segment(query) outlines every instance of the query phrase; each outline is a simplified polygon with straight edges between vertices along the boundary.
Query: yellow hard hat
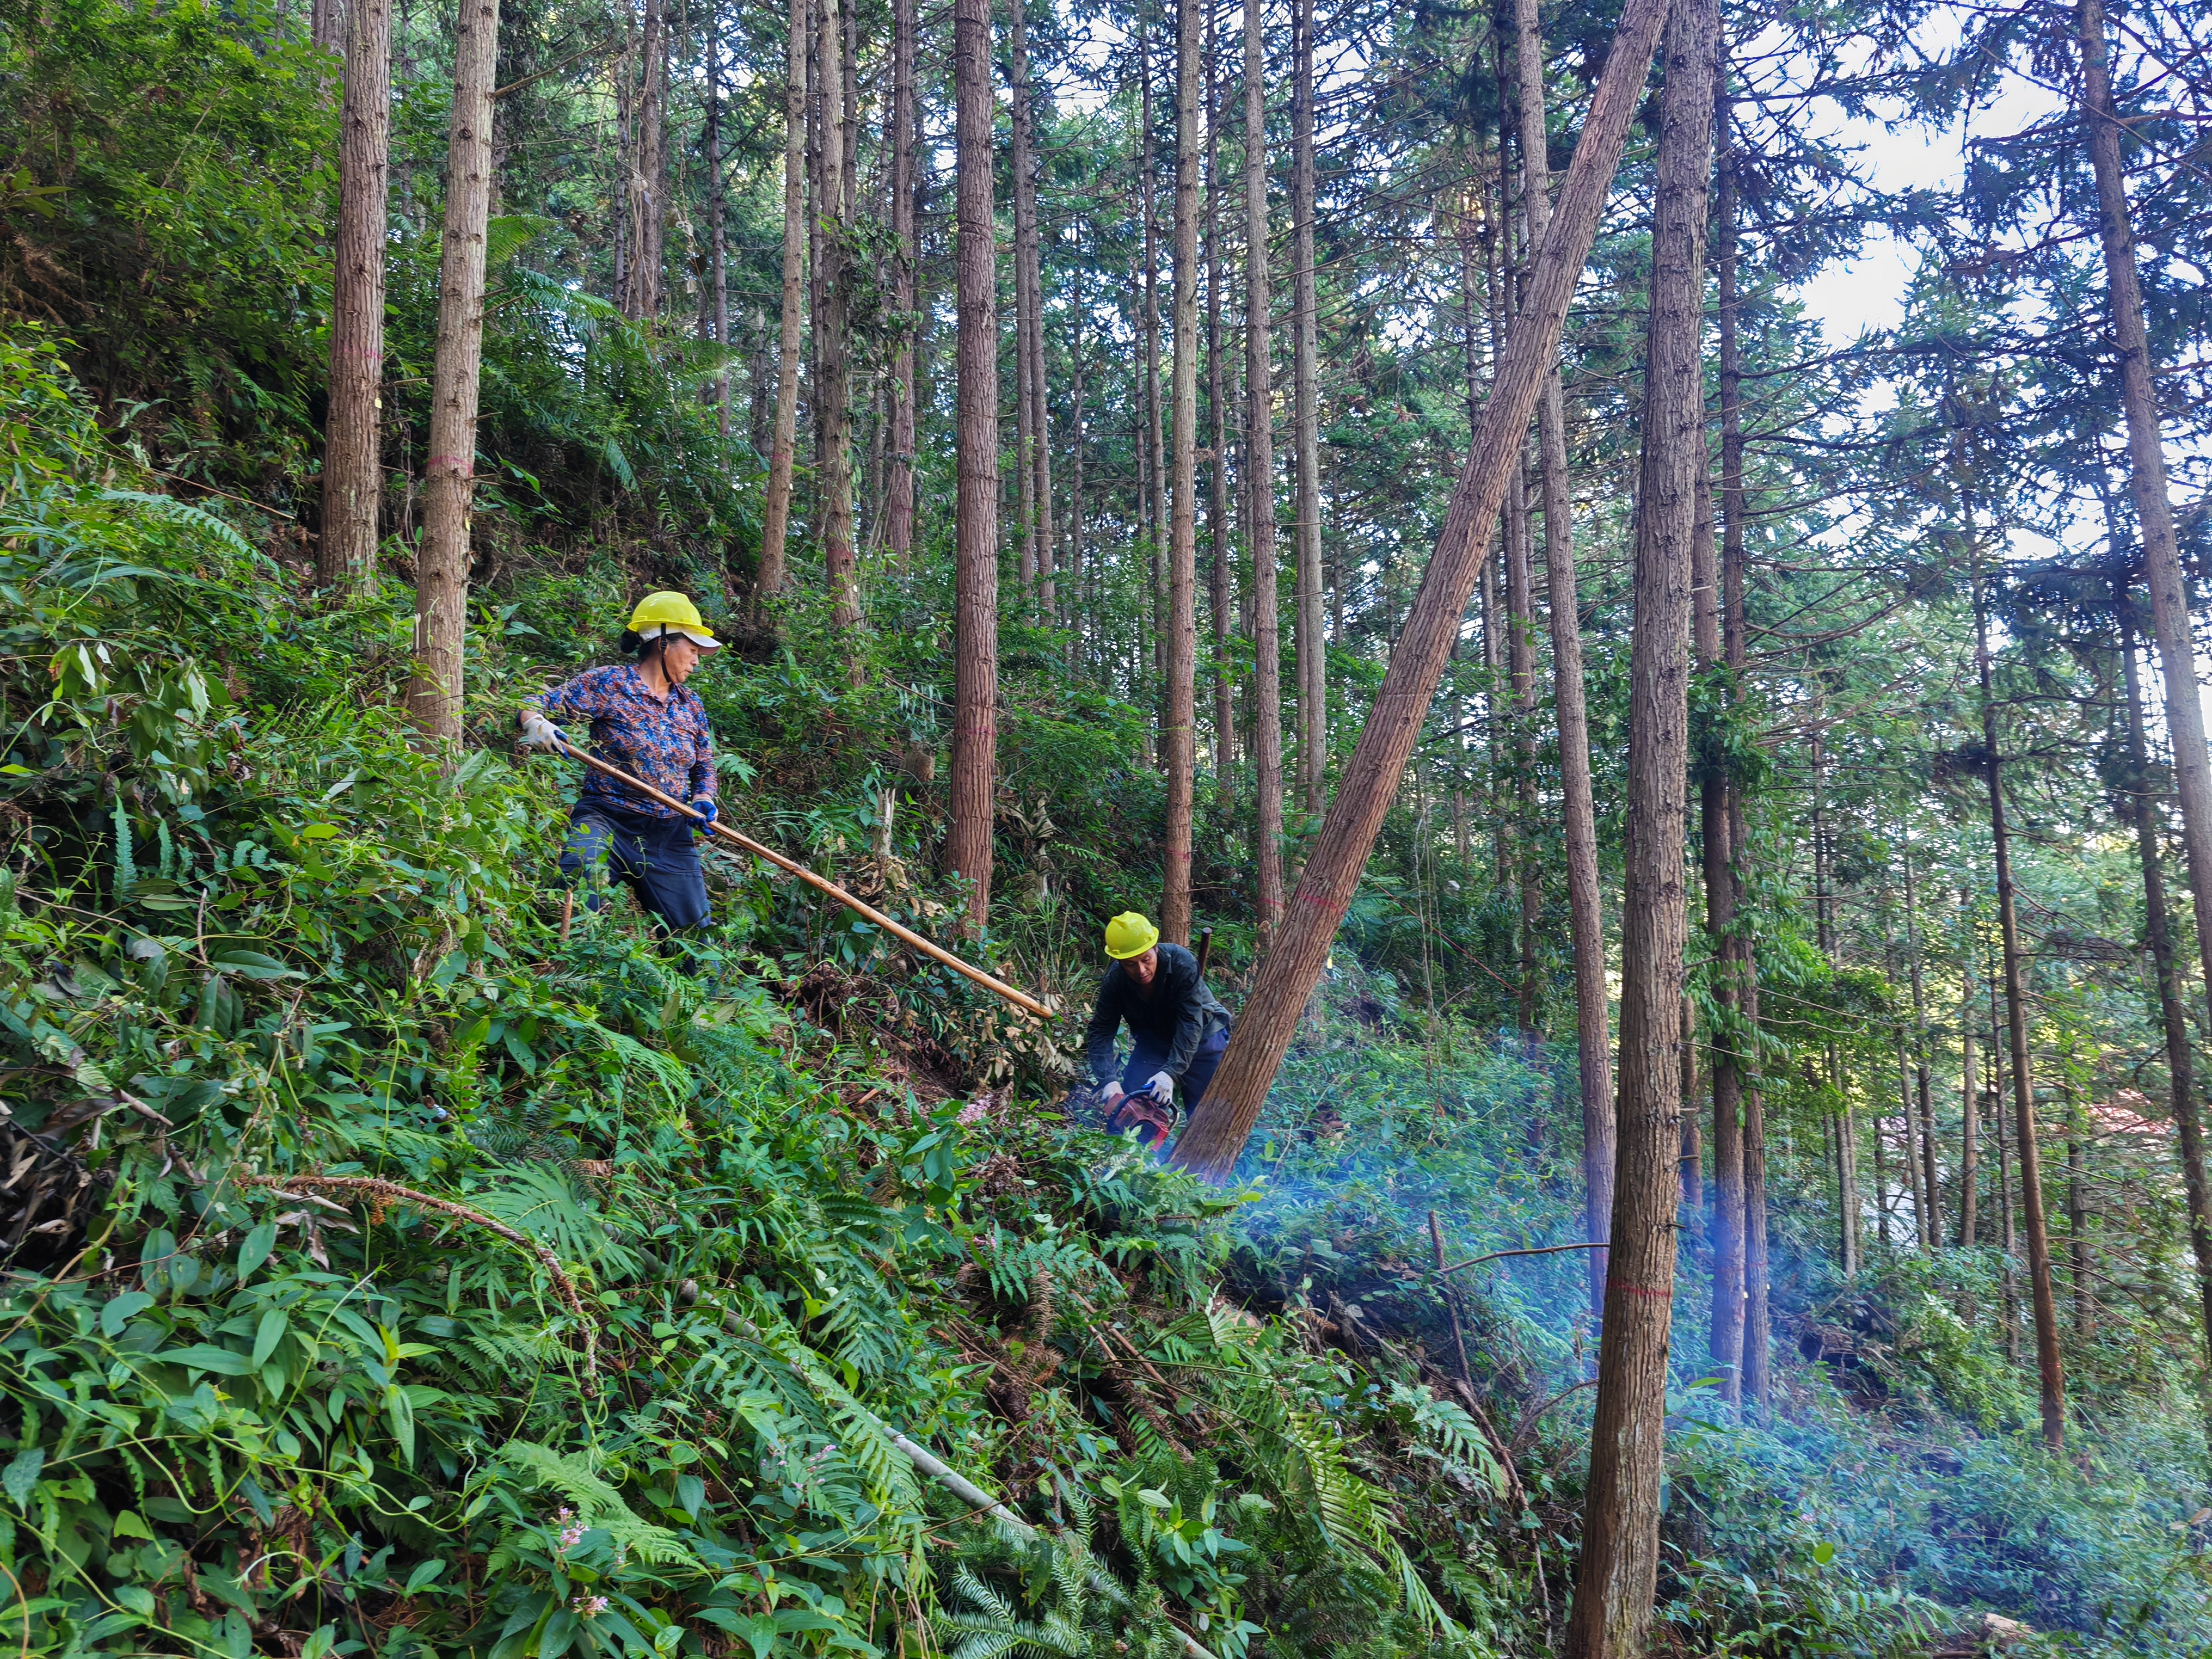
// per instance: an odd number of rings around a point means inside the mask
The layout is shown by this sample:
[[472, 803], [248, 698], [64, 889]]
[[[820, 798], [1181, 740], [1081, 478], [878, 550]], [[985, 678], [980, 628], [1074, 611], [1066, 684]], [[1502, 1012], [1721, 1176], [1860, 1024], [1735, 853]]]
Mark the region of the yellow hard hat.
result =
[[717, 649], [720, 645], [710, 629], [706, 627], [695, 604], [684, 593], [662, 591], [648, 594], [637, 605], [629, 623], [629, 630], [646, 641], [675, 632], [690, 639], [703, 651]]
[[1111, 918], [1105, 930], [1105, 948], [1109, 956], [1118, 960], [1126, 960], [1140, 956], [1158, 944], [1159, 938], [1158, 929], [1140, 913], [1126, 912]]

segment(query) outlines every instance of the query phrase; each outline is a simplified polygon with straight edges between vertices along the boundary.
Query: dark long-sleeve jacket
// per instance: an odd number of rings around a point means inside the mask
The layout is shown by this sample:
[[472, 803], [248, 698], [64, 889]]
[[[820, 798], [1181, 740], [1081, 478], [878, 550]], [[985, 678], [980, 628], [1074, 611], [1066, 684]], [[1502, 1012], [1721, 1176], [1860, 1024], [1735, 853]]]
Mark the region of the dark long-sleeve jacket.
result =
[[1119, 961], [1106, 972], [1085, 1036], [1085, 1057], [1095, 1080], [1102, 1083], [1116, 1074], [1115, 1042], [1118, 1028], [1125, 1020], [1139, 1045], [1166, 1054], [1165, 1070], [1180, 1079], [1211, 1028], [1229, 1025], [1228, 1012], [1204, 984], [1194, 954], [1182, 945], [1164, 942], [1158, 946], [1158, 960], [1149, 995]]

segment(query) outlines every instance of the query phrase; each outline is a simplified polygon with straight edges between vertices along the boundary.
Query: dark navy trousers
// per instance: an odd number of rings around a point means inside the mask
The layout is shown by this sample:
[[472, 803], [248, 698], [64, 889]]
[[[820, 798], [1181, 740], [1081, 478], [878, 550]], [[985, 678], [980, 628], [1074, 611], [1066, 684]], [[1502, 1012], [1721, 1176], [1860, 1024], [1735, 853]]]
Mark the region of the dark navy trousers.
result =
[[[580, 874], [595, 873], [602, 864], [632, 889], [641, 905], [673, 931], [689, 930], [708, 921], [709, 906], [690, 820], [657, 817], [586, 799], [571, 810], [570, 827], [558, 867], [571, 883]], [[603, 893], [588, 891], [586, 904], [595, 911], [604, 903]]]
[[[1194, 1109], [1205, 1094], [1229, 1041], [1229, 1030], [1218, 1025], [1204, 1037], [1180, 1082], [1186, 1111]], [[1133, 1094], [1149, 1087], [1151, 1079], [1166, 1067], [1167, 1054], [1140, 1041], [1133, 1049], [1123, 1073], [1122, 1085], [1126, 1092]]]

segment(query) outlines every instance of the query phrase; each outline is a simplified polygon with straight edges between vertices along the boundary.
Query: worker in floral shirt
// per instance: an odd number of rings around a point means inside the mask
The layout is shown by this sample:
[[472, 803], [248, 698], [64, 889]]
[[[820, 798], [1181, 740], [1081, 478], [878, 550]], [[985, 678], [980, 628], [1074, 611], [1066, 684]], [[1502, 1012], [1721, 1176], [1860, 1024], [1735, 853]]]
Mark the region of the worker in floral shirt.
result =
[[[712, 736], [702, 703], [684, 684], [705, 653], [720, 647], [693, 603], [680, 592], [655, 592], [638, 604], [622, 645], [637, 661], [587, 670], [565, 684], [526, 700], [518, 719], [523, 745], [556, 748], [571, 741], [554, 723], [557, 720], [588, 725], [590, 749], [601, 758], [689, 805], [706, 821], [690, 819], [593, 770], [587, 770], [559, 867], [570, 881], [608, 861], [644, 907], [672, 930], [688, 930], [708, 921], [710, 908], [693, 837], [717, 816]], [[594, 892], [586, 901], [595, 910], [603, 900]]]

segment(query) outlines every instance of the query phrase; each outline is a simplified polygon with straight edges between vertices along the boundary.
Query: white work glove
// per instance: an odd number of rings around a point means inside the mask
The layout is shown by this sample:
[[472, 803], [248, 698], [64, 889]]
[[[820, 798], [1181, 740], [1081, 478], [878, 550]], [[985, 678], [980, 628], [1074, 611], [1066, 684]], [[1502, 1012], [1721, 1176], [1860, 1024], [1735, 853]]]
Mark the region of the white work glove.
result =
[[1125, 1091], [1119, 1079], [1109, 1079], [1101, 1086], [1100, 1093], [1103, 1103], [1109, 1107], [1121, 1099]]
[[1153, 1074], [1147, 1085], [1147, 1091], [1158, 1100], [1164, 1104], [1172, 1102], [1175, 1081], [1170, 1073], [1163, 1071]]
[[540, 710], [531, 708], [523, 710], [520, 717], [520, 742], [522, 746], [551, 749], [565, 745], [565, 738]]

